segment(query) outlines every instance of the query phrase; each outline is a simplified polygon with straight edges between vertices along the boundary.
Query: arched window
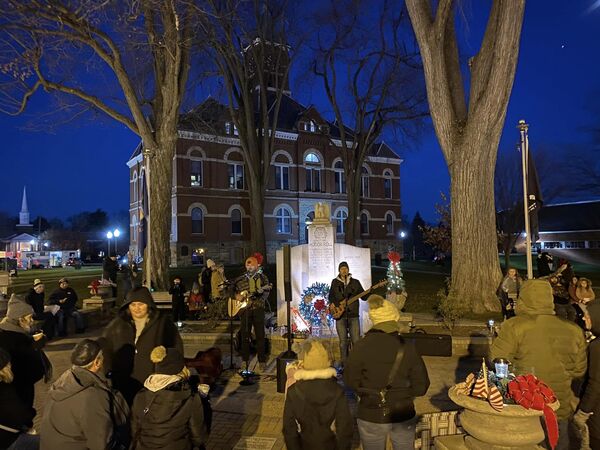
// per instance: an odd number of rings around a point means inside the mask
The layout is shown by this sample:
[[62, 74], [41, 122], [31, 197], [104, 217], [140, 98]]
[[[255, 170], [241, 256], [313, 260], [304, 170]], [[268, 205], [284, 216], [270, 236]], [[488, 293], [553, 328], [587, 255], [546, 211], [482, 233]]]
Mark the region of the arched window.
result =
[[339, 209], [336, 213], [335, 217], [336, 223], [336, 233], [339, 234], [344, 234], [345, 232], [345, 222], [348, 216], [347, 212], [344, 210]]
[[133, 185], [133, 190], [132, 203], [135, 203], [139, 201], [138, 194], [138, 176], [137, 172], [134, 172], [132, 181]]
[[275, 166], [275, 188], [279, 190], [289, 190], [289, 165], [284, 165], [279, 164]]
[[315, 192], [320, 192], [321, 190], [320, 181], [321, 163], [320, 159], [318, 155], [310, 151], [306, 156], [304, 160], [305, 164], [306, 178], [306, 191]]
[[360, 216], [360, 228], [361, 234], [369, 234], [369, 222], [368, 217], [366, 213], [362, 213]]
[[291, 215], [289, 211], [285, 208], [281, 207], [282, 208], [277, 209], [276, 213], [277, 227], [277, 233], [282, 234], [291, 234]]
[[242, 190], [244, 189], [244, 167], [243, 163], [239, 162], [233, 162], [228, 164], [228, 179], [229, 189]]
[[233, 209], [231, 212], [231, 233], [234, 234], [241, 234], [242, 232], [242, 222], [241, 211], [238, 209]]
[[335, 182], [335, 193], [346, 193], [346, 183], [344, 170], [342, 161], [338, 161], [334, 164]]
[[361, 184], [361, 194], [359, 194], [363, 197], [369, 197], [369, 173], [365, 166], [362, 167]]
[[201, 208], [193, 208], [191, 212], [192, 233], [198, 234], [202, 234], [204, 231], [204, 216], [203, 212]]
[[132, 214], [131, 225], [131, 233], [133, 243], [138, 241], [138, 220], [137, 213], [133, 215]]
[[392, 184], [392, 175], [390, 171], [386, 170], [385, 172], [384, 170], [384, 197], [387, 199], [392, 199], [393, 195]]
[[203, 184], [202, 167], [203, 165], [201, 160], [190, 160], [190, 185], [193, 187], [201, 187]]
[[388, 213], [387, 213], [385, 217], [386, 225], [386, 231], [388, 235], [393, 235], [394, 233], [394, 229], [393, 218], [392, 214]]

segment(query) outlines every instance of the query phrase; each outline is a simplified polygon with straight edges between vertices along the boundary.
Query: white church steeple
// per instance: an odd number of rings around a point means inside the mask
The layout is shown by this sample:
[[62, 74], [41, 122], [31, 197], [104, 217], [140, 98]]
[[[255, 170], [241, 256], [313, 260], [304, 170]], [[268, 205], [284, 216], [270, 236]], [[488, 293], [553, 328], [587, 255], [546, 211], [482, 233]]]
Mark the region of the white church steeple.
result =
[[28, 209], [26, 190], [26, 186], [24, 186], [22, 201], [22, 205], [21, 210], [19, 214], [19, 226], [29, 226], [30, 224], [30, 217]]

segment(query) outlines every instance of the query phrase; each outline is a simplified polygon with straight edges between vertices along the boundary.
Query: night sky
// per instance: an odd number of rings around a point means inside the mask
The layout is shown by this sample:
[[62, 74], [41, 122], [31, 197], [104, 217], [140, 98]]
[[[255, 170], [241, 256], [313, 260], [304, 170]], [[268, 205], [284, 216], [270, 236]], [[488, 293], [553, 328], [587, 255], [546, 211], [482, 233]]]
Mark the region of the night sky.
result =
[[[600, 122], [600, 0], [529, 0], [527, 4], [516, 77], [500, 147], [501, 152], [515, 151], [518, 133], [515, 127], [519, 119], [524, 118], [530, 125], [530, 140], [533, 150], [538, 144], [558, 149], [567, 148], [577, 157], [577, 152], [588, 152], [595, 146], [586, 128]], [[32, 219], [39, 215], [64, 218], [81, 211], [100, 208], [110, 212], [128, 209], [128, 170], [125, 164], [139, 139], [123, 126], [109, 119], [91, 115], [61, 126], [52, 133], [26, 131], [23, 126], [39, 113], [46, 111], [50, 103], [44, 93], [38, 93], [25, 117], [0, 116], [3, 176], [0, 210], [15, 215], [20, 211], [22, 188], [27, 185], [29, 207]], [[403, 212], [410, 220], [418, 209], [427, 221], [435, 219], [434, 204], [440, 200], [439, 191], [447, 192], [449, 181], [447, 170], [430, 123], [422, 138], [409, 149], [396, 148], [405, 161], [402, 166], [401, 180]], [[466, 57], [478, 50], [486, 12], [473, 9], [482, 3], [472, 0], [465, 5], [465, 16], [471, 19], [468, 30], [462, 32], [466, 46], [461, 47]], [[320, 103], [313, 97], [298, 93], [297, 99], [305, 104]], [[563, 200], [586, 200], [584, 193]]]

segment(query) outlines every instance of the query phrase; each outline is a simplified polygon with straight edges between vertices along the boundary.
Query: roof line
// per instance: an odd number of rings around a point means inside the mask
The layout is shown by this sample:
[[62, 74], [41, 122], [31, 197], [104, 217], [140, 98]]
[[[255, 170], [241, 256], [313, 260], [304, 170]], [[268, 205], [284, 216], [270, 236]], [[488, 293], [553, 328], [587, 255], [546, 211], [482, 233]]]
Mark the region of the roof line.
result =
[[543, 207], [562, 206], [569, 205], [573, 205], [591, 203], [600, 203], [600, 199], [596, 199], [594, 200], [586, 200], [582, 201], [568, 202], [551, 204], [543, 205]]

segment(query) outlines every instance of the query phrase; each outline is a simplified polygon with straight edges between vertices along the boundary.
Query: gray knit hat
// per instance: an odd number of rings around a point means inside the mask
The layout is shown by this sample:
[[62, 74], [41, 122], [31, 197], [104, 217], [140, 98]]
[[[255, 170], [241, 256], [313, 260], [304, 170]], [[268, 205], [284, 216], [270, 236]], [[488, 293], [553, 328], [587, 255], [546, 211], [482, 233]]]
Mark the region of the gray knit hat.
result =
[[32, 307], [24, 301], [24, 300], [20, 295], [12, 294], [7, 306], [7, 311], [6, 316], [7, 318], [15, 321], [23, 317], [35, 313]]

